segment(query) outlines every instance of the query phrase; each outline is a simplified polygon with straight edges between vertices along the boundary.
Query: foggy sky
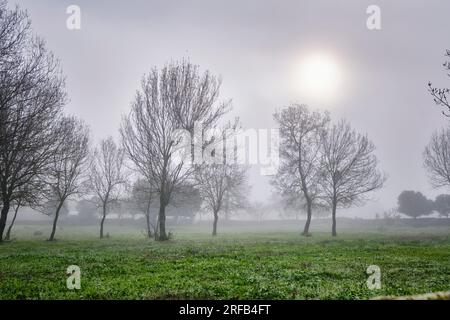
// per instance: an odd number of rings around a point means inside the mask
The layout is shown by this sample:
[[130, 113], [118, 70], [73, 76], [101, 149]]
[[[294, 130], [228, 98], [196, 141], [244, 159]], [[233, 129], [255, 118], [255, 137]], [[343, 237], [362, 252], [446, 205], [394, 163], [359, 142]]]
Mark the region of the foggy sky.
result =
[[[46, 40], [49, 48], [60, 58], [67, 80], [67, 87], [70, 99], [67, 110], [83, 119], [89, 124], [96, 140], [110, 135], [117, 136], [122, 114], [127, 113], [143, 74], [155, 66], [186, 57], [192, 62], [221, 76], [223, 80], [222, 99], [233, 99], [234, 114], [239, 115], [246, 128], [275, 128], [272, 118], [273, 111], [292, 102], [304, 103], [315, 109], [330, 110], [333, 121], [346, 117], [355, 129], [366, 134], [376, 144], [381, 167], [389, 176], [386, 187], [375, 195], [377, 202], [347, 213], [369, 216], [395, 206], [398, 194], [404, 189], [421, 191], [431, 198], [440, 192], [431, 189], [422, 165], [422, 153], [433, 131], [446, 125], [450, 121], [443, 117], [427, 91], [428, 80], [439, 86], [450, 86], [443, 67], [445, 49], [450, 47], [448, 40], [450, 3], [446, 0], [417, 0], [377, 1], [347, 0], [243, 1], [185, 0], [181, 1], [33, 0], [23, 0], [15, 2], [29, 10], [35, 31]], [[334, 55], [345, 75], [345, 84], [339, 98], [332, 101], [306, 98], [292, 82], [293, 69], [303, 55], [317, 51]], [[257, 170], [252, 170], [253, 199], [266, 200], [272, 192], [267, 178], [260, 177]], [[80, 5], [82, 12], [82, 30], [72, 32], [66, 28], [66, 8], [72, 4]], [[372, 32], [366, 28], [366, 8], [373, 4], [381, 6], [382, 30]]]

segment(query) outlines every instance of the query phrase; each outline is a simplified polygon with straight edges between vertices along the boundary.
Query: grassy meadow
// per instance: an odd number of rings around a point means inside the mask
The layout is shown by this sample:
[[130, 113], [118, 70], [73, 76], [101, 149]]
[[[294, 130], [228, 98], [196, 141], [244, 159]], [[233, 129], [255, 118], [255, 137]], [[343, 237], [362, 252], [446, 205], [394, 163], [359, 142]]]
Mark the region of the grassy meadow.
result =
[[[145, 239], [143, 230], [138, 227], [108, 226], [107, 231], [112, 235], [109, 239], [97, 240], [97, 228], [68, 226], [59, 229], [57, 235], [58, 241], [52, 243], [45, 241], [49, 227], [42, 225], [22, 225], [15, 228], [13, 241], [0, 244], [0, 299], [368, 299], [382, 295], [400, 296], [450, 290], [450, 224], [446, 221], [431, 226], [389, 225], [370, 226], [366, 223], [357, 229], [353, 224], [340, 221], [341, 229], [337, 239], [330, 236], [326, 222], [315, 221], [312, 238], [299, 236], [300, 222], [235, 223], [221, 227], [219, 236], [214, 239], [210, 236], [209, 224], [204, 223], [187, 226], [170, 228], [174, 235], [173, 239], [165, 244]], [[71, 264], [81, 267], [81, 290], [68, 290], [66, 286], [66, 270]], [[378, 265], [381, 269], [382, 288], [378, 290], [369, 290], [366, 283], [367, 277], [366, 270], [369, 265]]]

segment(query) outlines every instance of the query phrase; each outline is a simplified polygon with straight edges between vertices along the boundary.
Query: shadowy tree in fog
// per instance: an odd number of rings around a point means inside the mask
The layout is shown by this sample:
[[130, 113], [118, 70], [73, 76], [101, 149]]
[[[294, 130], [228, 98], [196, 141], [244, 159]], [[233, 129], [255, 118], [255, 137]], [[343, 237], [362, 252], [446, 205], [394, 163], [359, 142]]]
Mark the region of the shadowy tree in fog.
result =
[[246, 167], [238, 164], [216, 163], [205, 163], [202, 165], [197, 166], [195, 176], [197, 187], [204, 202], [206, 208], [210, 210], [213, 214], [213, 228], [212, 235], [217, 236], [217, 226], [219, 218], [219, 213], [224, 209], [224, 205], [226, 193], [228, 192], [229, 200], [241, 198], [242, 197], [232, 197], [231, 194], [245, 194], [246, 190], [245, 190], [247, 179]]
[[434, 210], [438, 212], [440, 216], [449, 218], [450, 216], [450, 195], [448, 194], [442, 194], [437, 196], [434, 202]]
[[421, 192], [409, 191], [403, 191], [398, 198], [398, 212], [406, 215], [415, 219], [420, 216], [424, 215], [428, 215], [432, 213], [434, 209], [434, 205], [433, 201], [426, 198]]
[[[217, 226], [219, 219], [219, 214], [225, 210], [230, 210], [238, 206], [243, 207], [246, 205], [248, 191], [247, 176], [247, 168], [245, 165], [237, 164], [238, 146], [234, 144], [235, 138], [239, 126], [239, 121], [237, 118], [235, 123], [230, 123], [220, 130], [215, 130], [211, 135], [205, 138], [210, 142], [202, 151], [204, 155], [204, 162], [195, 166], [195, 182], [198, 189], [203, 200], [205, 209], [209, 210], [213, 215], [213, 228], [212, 235], [217, 236]], [[234, 142], [227, 144], [227, 140]]]
[[[433, 98], [436, 105], [441, 106], [447, 109], [447, 111], [442, 111], [443, 114], [448, 117], [450, 116], [450, 113], [448, 113], [450, 110], [450, 104], [448, 98], [449, 92], [450, 94], [450, 89], [446, 88], [439, 88], [433, 87], [432, 83], [430, 82], [428, 83], [429, 91], [430, 93]], [[450, 61], [446, 61], [443, 65], [446, 71], [450, 71]], [[450, 58], [450, 50], [446, 50], [446, 52], [445, 56]], [[447, 75], [450, 76], [450, 73]]]
[[59, 64], [52, 54], [46, 49], [43, 40], [33, 36], [29, 19], [26, 12], [17, 8], [10, 10], [6, 8], [6, 3], [1, 0], [0, 5], [0, 190], [2, 206], [0, 217], [0, 241], [2, 241], [8, 215], [11, 205], [21, 198], [25, 186], [30, 189], [39, 190], [39, 185], [32, 185], [41, 181], [37, 177], [43, 175], [52, 159], [55, 151], [58, 147], [55, 135], [57, 131], [58, 119], [66, 100], [64, 81], [60, 71]]
[[447, 128], [433, 134], [431, 140], [425, 150], [423, 155], [424, 159], [424, 165], [431, 183], [435, 188], [446, 187], [450, 187], [450, 128]]
[[248, 209], [248, 213], [255, 218], [259, 222], [263, 221], [266, 216], [270, 214], [272, 210], [271, 206], [262, 202], [258, 201], [255, 201], [250, 204]]
[[53, 221], [51, 234], [48, 240], [53, 242], [55, 235], [56, 229], [61, 209], [69, 198], [83, 192], [83, 187], [86, 187], [86, 171], [88, 168], [87, 163], [89, 152], [89, 131], [86, 125], [82, 121], [72, 117], [63, 117], [60, 122], [60, 126], [59, 130], [61, 142], [60, 146], [53, 155], [53, 158], [49, 166], [46, 182], [48, 190], [47, 195], [48, 199], [55, 202], [56, 208], [53, 214]]
[[274, 114], [275, 119], [279, 125], [281, 142], [280, 145], [280, 166], [278, 172], [272, 183], [284, 194], [294, 194], [303, 198], [306, 206], [307, 220], [302, 234], [308, 237], [312, 214], [313, 207], [320, 195], [320, 186], [319, 181], [321, 178], [321, 133], [330, 120], [328, 115], [317, 112], [311, 112], [306, 105], [293, 104]]
[[80, 222], [91, 222], [97, 220], [98, 206], [95, 204], [99, 202], [95, 198], [87, 199], [82, 199], [77, 201], [76, 206], [75, 208], [78, 214], [78, 218]]
[[139, 179], [134, 182], [131, 191], [131, 200], [138, 211], [145, 215], [146, 223], [147, 237], [152, 238], [157, 232], [157, 227], [156, 214], [152, 214], [152, 205], [155, 201], [156, 195], [153, 187], [148, 183], [146, 179]]
[[101, 209], [100, 238], [104, 238], [104, 223], [107, 215], [111, 208], [119, 199], [122, 190], [127, 180], [124, 165], [124, 150], [117, 146], [112, 137], [108, 137], [106, 140], [102, 140], [99, 147], [95, 149], [91, 166], [90, 179], [90, 187], [98, 201], [98, 205]]
[[183, 183], [174, 190], [173, 199], [171, 202], [168, 212], [168, 215], [173, 217], [176, 223], [182, 223], [188, 221], [193, 221], [196, 215], [200, 212], [202, 208], [203, 200], [199, 191], [196, 187], [193, 180]]
[[[129, 115], [124, 118], [121, 129], [123, 144], [127, 154], [136, 167], [139, 173], [151, 183], [155, 183], [155, 190], [158, 194], [160, 208], [158, 216], [159, 224], [157, 240], [164, 241], [168, 239], [165, 226], [166, 220], [166, 208], [170, 202], [174, 189], [191, 177], [193, 170], [189, 162], [194, 158], [194, 130], [196, 125], [200, 125], [203, 130], [207, 130], [215, 125], [219, 119], [227, 110], [227, 104], [221, 104], [217, 103], [221, 81], [207, 72], [200, 76], [198, 67], [186, 61], [169, 64], [160, 70], [154, 69], [143, 79], [141, 89], [137, 94]], [[180, 156], [179, 149], [183, 147], [183, 137], [174, 135], [181, 130], [187, 130], [191, 138], [191, 156]]]
[[342, 119], [339, 123], [328, 126], [327, 130], [323, 131], [321, 139], [323, 156], [322, 157], [322, 176], [320, 180], [323, 194], [323, 198], [331, 208], [332, 214], [332, 235], [336, 237], [336, 214], [337, 208], [341, 207], [346, 208], [364, 203], [367, 199], [367, 194], [382, 187], [386, 177], [377, 169], [378, 161], [374, 154], [375, 148], [374, 144], [364, 135], [359, 134], [352, 130], [349, 124]]

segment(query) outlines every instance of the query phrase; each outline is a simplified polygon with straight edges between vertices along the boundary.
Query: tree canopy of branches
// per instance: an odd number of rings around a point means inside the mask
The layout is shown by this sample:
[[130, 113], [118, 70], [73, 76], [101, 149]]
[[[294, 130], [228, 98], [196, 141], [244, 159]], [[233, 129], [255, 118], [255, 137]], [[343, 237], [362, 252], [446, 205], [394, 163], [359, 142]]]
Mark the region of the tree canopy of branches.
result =
[[104, 223], [107, 215], [112, 206], [117, 202], [122, 192], [127, 180], [124, 164], [124, 150], [116, 145], [116, 144], [111, 136], [106, 139], [101, 141], [99, 147], [95, 149], [93, 156], [93, 161], [91, 165], [90, 180], [90, 187], [98, 201], [98, 205], [101, 209], [102, 214], [100, 226], [100, 238], [104, 238]]
[[424, 215], [428, 215], [432, 213], [434, 209], [434, 205], [433, 201], [426, 198], [421, 192], [409, 191], [403, 191], [398, 198], [398, 212], [414, 218], [415, 219], [420, 216]]
[[440, 216], [449, 218], [450, 216], [450, 195], [448, 194], [442, 194], [437, 196], [434, 202], [434, 210], [438, 212]]
[[53, 241], [55, 236], [56, 228], [61, 208], [70, 197], [81, 193], [85, 190], [87, 179], [86, 174], [88, 167], [89, 143], [89, 130], [83, 122], [73, 117], [65, 117], [61, 119], [59, 129], [61, 142], [60, 147], [54, 154], [48, 170], [47, 181], [48, 191], [47, 193], [48, 199], [54, 201], [56, 205], [56, 209], [54, 213], [54, 219], [49, 241]]
[[331, 208], [332, 212], [332, 235], [336, 237], [336, 214], [337, 208], [341, 207], [345, 208], [364, 203], [367, 199], [367, 194], [382, 187], [386, 178], [378, 169], [378, 160], [374, 154], [375, 148], [374, 144], [364, 135], [359, 134], [352, 130], [349, 124], [342, 119], [339, 123], [328, 126], [327, 130], [323, 131], [321, 140], [323, 150], [322, 163], [323, 169], [322, 176], [320, 180], [323, 194], [323, 198]]
[[55, 143], [59, 118], [66, 100], [65, 86], [58, 62], [46, 48], [43, 41], [32, 34], [30, 21], [26, 12], [16, 8], [12, 10], [7, 9], [5, 2], [1, 2], [0, 7], [0, 190], [2, 205], [0, 220], [0, 242], [2, 239], [9, 211], [12, 204], [23, 196], [23, 190], [37, 190], [32, 185], [41, 181], [37, 177], [43, 175], [52, 159], [54, 152], [59, 146]]
[[[433, 87], [433, 85], [430, 81], [428, 84], [429, 90], [430, 93], [433, 98], [436, 105], [446, 108], [447, 110], [442, 111], [443, 114], [448, 117], [450, 116], [450, 113], [448, 113], [450, 110], [450, 104], [448, 98], [449, 92], [450, 94], [450, 89], [446, 88], [441, 88]], [[443, 66], [446, 71], [450, 71], [450, 61], [446, 61], [448, 62], [444, 62]], [[446, 52], [445, 56], [449, 58], [450, 58], [450, 50], [446, 50]], [[450, 76], [450, 72], [446, 75]]]
[[279, 126], [281, 142], [280, 145], [280, 166], [278, 172], [273, 181], [276, 188], [280, 190], [283, 195], [295, 195], [304, 199], [306, 204], [307, 220], [304, 228], [303, 235], [309, 235], [309, 231], [311, 220], [313, 207], [319, 198], [320, 194], [321, 164], [321, 134], [327, 124], [330, 120], [328, 114], [322, 114], [318, 112], [311, 112], [306, 105], [293, 104], [276, 113], [274, 117]]
[[[173, 190], [192, 176], [193, 167], [188, 161], [194, 159], [194, 129], [197, 124], [201, 125], [203, 130], [214, 127], [219, 119], [228, 109], [228, 103], [217, 103], [221, 81], [208, 72], [200, 75], [198, 67], [186, 61], [168, 64], [160, 70], [154, 69], [143, 79], [141, 89], [137, 93], [129, 115], [124, 118], [121, 129], [123, 144], [127, 154], [139, 173], [154, 185], [159, 198], [159, 216], [158, 241], [168, 240], [165, 227], [166, 219], [165, 209], [170, 202]], [[176, 156], [177, 152], [186, 142], [184, 138], [175, 135], [181, 130], [186, 130], [191, 137], [191, 156]]]
[[450, 128], [447, 128], [433, 134], [430, 141], [423, 154], [424, 160], [424, 166], [428, 174], [429, 179], [431, 183], [435, 188], [446, 187], [450, 187]]

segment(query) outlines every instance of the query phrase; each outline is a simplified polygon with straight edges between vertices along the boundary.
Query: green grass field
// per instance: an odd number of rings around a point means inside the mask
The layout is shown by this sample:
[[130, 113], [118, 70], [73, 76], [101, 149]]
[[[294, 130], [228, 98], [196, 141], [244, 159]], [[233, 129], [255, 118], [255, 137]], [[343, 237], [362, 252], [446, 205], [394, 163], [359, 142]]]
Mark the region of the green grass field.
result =
[[[215, 239], [211, 239], [207, 231], [194, 226], [174, 229], [175, 239], [166, 243], [158, 243], [145, 239], [139, 231], [118, 227], [110, 228], [112, 235], [111, 239], [97, 240], [94, 228], [74, 229], [69, 227], [59, 230], [60, 239], [53, 243], [45, 242], [45, 235], [36, 238], [32, 236], [33, 227], [23, 226], [15, 233], [17, 240], [0, 245], [0, 299], [366, 299], [382, 295], [407, 295], [450, 290], [450, 233], [448, 227], [392, 230], [388, 232], [342, 232], [337, 239], [333, 239], [328, 232], [318, 231], [310, 238], [300, 237], [298, 233], [288, 228], [282, 231], [254, 230], [246, 231], [233, 229], [225, 230]], [[81, 290], [71, 291], [66, 288], [66, 268], [70, 265], [78, 265], [81, 269]], [[366, 270], [369, 265], [379, 265], [382, 273], [382, 290], [369, 290], [366, 285], [367, 275]]]

